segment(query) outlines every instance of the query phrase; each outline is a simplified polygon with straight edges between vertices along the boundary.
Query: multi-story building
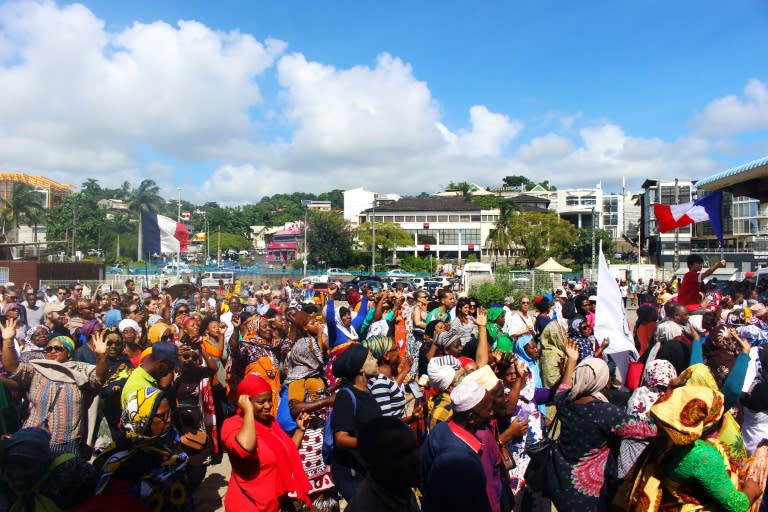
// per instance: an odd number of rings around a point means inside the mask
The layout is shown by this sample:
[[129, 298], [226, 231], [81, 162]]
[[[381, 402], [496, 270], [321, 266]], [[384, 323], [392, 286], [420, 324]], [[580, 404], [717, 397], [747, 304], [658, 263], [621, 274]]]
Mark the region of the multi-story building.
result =
[[642, 204], [642, 251], [648, 253], [652, 263], [671, 269], [674, 265], [675, 253], [675, 241], [677, 236], [677, 254], [679, 261], [684, 263], [686, 258], [691, 253], [691, 241], [693, 233], [693, 226], [688, 226], [677, 230], [677, 235], [675, 232], [659, 233], [657, 220], [653, 211], [653, 203], [671, 205], [688, 202], [695, 198], [693, 190], [693, 180], [678, 180], [676, 189], [674, 180], [661, 180], [647, 179], [642, 186], [644, 190]]
[[396, 248], [396, 256], [433, 254], [439, 258], [450, 259], [467, 259], [472, 253], [479, 259], [489, 255], [484, 250], [485, 243], [499, 216], [499, 209], [486, 209], [463, 198], [457, 197], [439, 197], [433, 196], [425, 198], [407, 197], [395, 201], [377, 202], [375, 206], [358, 213], [357, 224], [364, 224], [373, 219], [377, 222], [393, 222], [398, 224], [413, 237], [413, 245]]
[[619, 239], [625, 235], [631, 238], [635, 238], [640, 216], [640, 207], [635, 205], [630, 193], [605, 193], [601, 183], [593, 188], [588, 188], [553, 190], [547, 190], [538, 185], [531, 190], [524, 192], [513, 189], [500, 189], [495, 192], [499, 195], [513, 200], [522, 195], [535, 196], [549, 201], [549, 209], [555, 211], [561, 218], [570, 222], [578, 228], [590, 228], [595, 227], [609, 231], [614, 239]]

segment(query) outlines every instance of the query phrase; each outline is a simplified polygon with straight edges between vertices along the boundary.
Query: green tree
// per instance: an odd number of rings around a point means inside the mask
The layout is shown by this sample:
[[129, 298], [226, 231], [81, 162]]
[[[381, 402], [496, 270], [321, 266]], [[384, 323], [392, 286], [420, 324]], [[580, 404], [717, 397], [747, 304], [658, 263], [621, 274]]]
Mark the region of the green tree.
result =
[[[381, 261], [386, 261], [388, 256], [398, 247], [408, 246], [412, 246], [414, 242], [413, 237], [401, 228], [399, 224], [392, 222], [374, 222], [376, 233], [375, 243], [377, 251], [382, 257]], [[365, 223], [358, 226], [354, 232], [355, 236], [362, 246], [362, 248], [370, 248], [372, 243], [372, 234], [371, 223]]]
[[68, 245], [58, 244], [49, 244], [49, 248], [56, 250], [77, 251], [96, 247], [101, 234], [107, 232], [106, 213], [104, 209], [98, 208], [95, 198], [81, 192], [71, 194], [64, 197], [61, 204], [56, 208], [49, 211], [46, 236], [48, 240], [66, 240]]
[[[571, 254], [574, 261], [579, 265], [592, 264], [592, 238], [593, 230], [590, 228], [582, 228], [577, 230], [577, 238], [574, 243]], [[599, 252], [600, 241], [602, 241], [603, 251], [605, 255], [613, 255], [613, 240], [610, 232], [603, 229], [594, 229], [595, 239], [595, 255]]]
[[353, 261], [353, 241], [352, 232], [349, 225], [342, 215], [336, 212], [329, 212], [313, 211], [309, 213], [307, 230], [307, 239], [310, 264], [316, 265], [346, 267]]
[[138, 216], [138, 239], [139, 241], [137, 251], [138, 261], [142, 261], [143, 256], [142, 243], [142, 231], [141, 227], [142, 215], [143, 210], [154, 212], [159, 212], [165, 202], [159, 195], [159, 188], [153, 180], [146, 179], [141, 182], [137, 188], [131, 190], [129, 196], [129, 210]]
[[522, 190], [529, 190], [535, 184], [525, 176], [517, 175], [513, 175], [511, 176], [505, 176], [502, 180], [504, 186], [511, 188], [522, 187]]
[[12, 187], [10, 199], [2, 199], [2, 205], [6, 212], [5, 216], [8, 220], [15, 233], [13, 239], [18, 242], [18, 234], [19, 227], [25, 223], [30, 221], [34, 222], [34, 219], [40, 219], [40, 214], [43, 207], [44, 196], [32, 186], [28, 184], [20, 182], [14, 182]]
[[509, 225], [509, 235], [514, 244], [520, 249], [522, 257], [527, 261], [528, 268], [540, 263], [546, 258], [552, 256], [558, 259], [568, 252], [577, 238], [576, 229], [571, 223], [559, 218], [555, 212], [540, 213], [536, 212], [523, 212], [511, 217]]

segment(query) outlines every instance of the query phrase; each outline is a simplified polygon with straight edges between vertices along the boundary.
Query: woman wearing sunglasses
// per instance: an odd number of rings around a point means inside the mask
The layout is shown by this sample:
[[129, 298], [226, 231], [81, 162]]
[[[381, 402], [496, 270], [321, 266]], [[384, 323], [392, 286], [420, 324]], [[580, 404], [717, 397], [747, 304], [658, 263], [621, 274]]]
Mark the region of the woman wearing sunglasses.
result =
[[10, 318], [2, 327], [3, 347], [2, 361], [10, 379], [16, 381], [22, 389], [28, 391], [30, 399], [30, 411], [23, 427], [43, 427], [51, 433], [51, 454], [56, 455], [64, 453], [72, 453], [78, 456], [84, 455], [82, 449], [87, 433], [87, 427], [82, 420], [88, 400], [99, 391], [106, 380], [108, 368], [106, 359], [107, 345], [101, 332], [94, 336], [93, 349], [97, 356], [97, 365], [71, 361], [75, 346], [71, 338], [64, 336], [57, 336], [51, 339], [44, 350], [45, 359], [32, 360], [28, 363], [19, 363], [13, 339], [16, 331], [16, 322]]

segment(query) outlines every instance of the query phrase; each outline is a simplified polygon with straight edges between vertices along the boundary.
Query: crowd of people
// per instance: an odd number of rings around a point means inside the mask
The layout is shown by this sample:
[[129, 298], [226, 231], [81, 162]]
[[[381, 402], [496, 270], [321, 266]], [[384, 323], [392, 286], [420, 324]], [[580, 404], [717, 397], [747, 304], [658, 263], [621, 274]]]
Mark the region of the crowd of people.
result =
[[768, 474], [768, 283], [733, 283], [729, 293], [704, 282], [710, 273], [695, 254], [688, 259], [689, 271], [680, 281], [621, 284], [622, 296], [638, 305], [633, 330], [638, 357], [626, 368], [615, 368], [609, 340], [594, 336], [596, 289], [586, 282], [566, 284], [538, 297], [508, 297], [499, 304], [485, 304], [447, 288], [410, 291], [397, 284], [382, 292], [330, 283], [326, 292], [307, 295], [290, 283], [234, 286], [138, 289], [130, 279], [122, 291], [92, 292], [80, 283], [50, 291], [9, 284], [0, 288], [3, 344], [0, 383], [0, 429], [4, 435], [0, 459], [0, 511], [94, 510], [195, 511], [194, 492], [204, 480], [209, 467], [228, 457], [232, 468], [223, 505], [227, 511], [493, 511], [691, 510], [755, 511], [768, 509], [762, 499]]

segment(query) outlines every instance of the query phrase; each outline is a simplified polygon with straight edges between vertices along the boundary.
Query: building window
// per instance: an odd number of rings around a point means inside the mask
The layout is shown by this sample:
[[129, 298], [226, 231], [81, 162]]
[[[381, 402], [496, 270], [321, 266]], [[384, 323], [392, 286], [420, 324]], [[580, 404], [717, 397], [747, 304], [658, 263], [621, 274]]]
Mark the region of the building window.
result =
[[459, 222], [459, 216], [457, 215], [450, 215], [449, 218], [449, 222]]
[[405, 216], [405, 222], [416, 222], [416, 217], [414, 216]]
[[470, 221], [473, 222], [481, 222], [481, 216], [479, 215], [473, 215], [471, 216], [470, 217]]
[[446, 215], [442, 215], [438, 216], [438, 222], [448, 222], [448, 216]]
[[566, 205], [569, 206], [578, 206], [579, 204], [579, 198], [576, 196], [567, 196], [566, 199]]
[[394, 222], [401, 223], [401, 222], [405, 222], [405, 217], [403, 216], [394, 216]]
[[460, 218], [460, 222], [470, 222], [470, 216], [468, 215], [461, 215]]
[[438, 221], [438, 217], [435, 215], [429, 215], [431, 216], [427, 216], [427, 221], [432, 222], [436, 222]]

